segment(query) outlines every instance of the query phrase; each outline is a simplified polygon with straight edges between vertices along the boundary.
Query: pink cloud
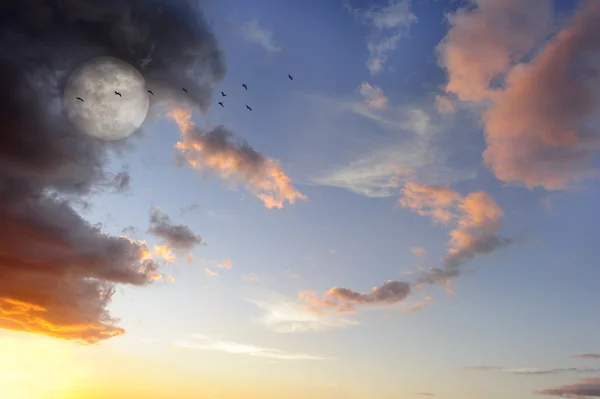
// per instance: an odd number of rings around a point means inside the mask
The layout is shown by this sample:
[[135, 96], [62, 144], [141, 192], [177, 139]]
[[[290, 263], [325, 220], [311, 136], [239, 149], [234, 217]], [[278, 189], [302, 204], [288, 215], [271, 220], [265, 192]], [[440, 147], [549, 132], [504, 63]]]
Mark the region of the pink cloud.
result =
[[474, 0], [476, 8], [461, 9], [447, 17], [452, 27], [446, 36], [438, 46], [440, 62], [448, 71], [448, 82], [445, 91], [455, 93], [461, 100], [480, 101], [487, 97], [491, 83], [503, 75], [512, 65], [533, 49], [537, 41], [547, 34], [552, 16], [552, 0]]

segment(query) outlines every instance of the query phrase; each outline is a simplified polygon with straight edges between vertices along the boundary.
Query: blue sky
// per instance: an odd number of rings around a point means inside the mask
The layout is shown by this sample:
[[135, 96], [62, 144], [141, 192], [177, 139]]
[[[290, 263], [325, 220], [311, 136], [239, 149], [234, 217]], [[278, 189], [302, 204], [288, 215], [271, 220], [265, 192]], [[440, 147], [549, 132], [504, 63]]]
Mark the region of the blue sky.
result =
[[[186, 164], [177, 164], [175, 143], [182, 139], [176, 124], [160, 108], [159, 115], [148, 119], [125, 157], [114, 158], [115, 171], [125, 163], [133, 181], [125, 194], [103, 194], [92, 198], [92, 208], [81, 213], [89, 222], [100, 222], [107, 233], [120, 235], [128, 225], [138, 228], [130, 237], [146, 241], [150, 249], [161, 241], [146, 232], [150, 208], [158, 206], [177, 224], [185, 224], [208, 244], [193, 248], [194, 261], [187, 262], [183, 253], [163, 269], [175, 282], [160, 281], [148, 288], [119, 287], [110, 308], [128, 334], [101, 344], [107, 353], [148, 359], [148, 364], [171, 366], [165, 375], [184, 373], [192, 382], [194, 373], [215, 377], [213, 397], [231, 397], [226, 376], [257, 396], [270, 386], [249, 381], [269, 376], [287, 386], [272, 389], [283, 395], [309, 394], [328, 398], [409, 397], [425, 392], [439, 397], [534, 398], [537, 390], [577, 383], [580, 377], [598, 377], [598, 373], [551, 372], [545, 375], [516, 375], [509, 370], [521, 368], [552, 369], [599, 367], [598, 360], [575, 359], [574, 354], [600, 352], [597, 335], [600, 325], [597, 255], [594, 248], [599, 234], [597, 206], [598, 182], [588, 178], [567, 189], [548, 189], [541, 184], [525, 187], [503, 180], [481, 160], [487, 144], [481, 117], [489, 102], [461, 101], [460, 94], [444, 91], [450, 76], [435, 48], [452, 28], [444, 16], [463, 7], [460, 1], [248, 1], [228, 0], [207, 3], [205, 12], [224, 51], [228, 69], [224, 80], [215, 87], [212, 106], [204, 116], [194, 112], [192, 120], [201, 129], [223, 125], [267, 158], [276, 159], [297, 190], [309, 198], [268, 210], [243, 182], [235, 187], [212, 171], [205, 175]], [[464, 198], [471, 193], [483, 190], [503, 212], [500, 228], [492, 234], [512, 240], [509, 245], [479, 254], [462, 266], [462, 275], [452, 279], [450, 294], [439, 283], [412, 289], [412, 295], [394, 304], [356, 305], [357, 314], [336, 313], [326, 307], [323, 317], [304, 312], [299, 292], [312, 289], [320, 297], [333, 287], [344, 287], [363, 294], [391, 279], [413, 284], [428, 266], [439, 267], [448, 253], [449, 232], [457, 226], [437, 224], [414, 208], [398, 206], [406, 183], [446, 187]], [[286, 352], [334, 359], [285, 361], [191, 349], [170, 351], [194, 334]], [[370, 72], [368, 43], [379, 43], [399, 35], [379, 72]], [[387, 100], [384, 108], [367, 104], [359, 89], [364, 83], [381, 90]], [[554, 2], [553, 31], [561, 30], [561, 17], [574, 14], [573, 1]], [[378, 31], [374, 10], [380, 17], [396, 3], [399, 9], [385, 21], [406, 21]], [[447, 97], [455, 112], [443, 114], [436, 105], [436, 95]], [[321, 331], [281, 332], [293, 323]], [[464, 367], [495, 366], [506, 370], [468, 371]], [[215, 261], [232, 260], [231, 269], [217, 268]], [[538, 44], [542, 50], [553, 39], [550, 33]], [[427, 252], [422, 258], [410, 251], [418, 246]], [[425, 300], [427, 306], [414, 311], [407, 310]], [[220, 90], [228, 93], [221, 108]], [[205, 268], [218, 272], [218, 276], [207, 276]], [[409, 177], [396, 171], [410, 169]], [[268, 315], [281, 322], [269, 324]]]

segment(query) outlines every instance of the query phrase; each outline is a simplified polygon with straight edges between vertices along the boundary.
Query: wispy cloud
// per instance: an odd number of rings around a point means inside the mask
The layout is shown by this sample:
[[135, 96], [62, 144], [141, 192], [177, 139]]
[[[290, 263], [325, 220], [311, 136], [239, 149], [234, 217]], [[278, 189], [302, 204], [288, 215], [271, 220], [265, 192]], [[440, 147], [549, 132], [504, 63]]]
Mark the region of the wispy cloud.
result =
[[540, 394], [556, 396], [574, 399], [582, 399], [594, 397], [600, 397], [600, 376], [595, 378], [588, 378], [580, 380], [580, 382], [572, 384], [560, 386], [555, 388], [544, 389], [535, 391]]
[[252, 345], [230, 341], [219, 340], [203, 335], [196, 334], [189, 337], [188, 339], [179, 340], [174, 344], [179, 347], [198, 350], [226, 352], [230, 354], [243, 355], [281, 360], [332, 360], [325, 357], [299, 353], [293, 353], [284, 351], [277, 349], [259, 347]]
[[490, 372], [494, 371], [508, 374], [521, 375], [533, 375], [531, 376], [540, 375], [558, 374], [573, 373], [596, 373], [600, 372], [600, 368], [525, 368], [507, 368], [492, 366], [475, 366], [473, 367], [466, 367], [465, 370], [470, 371]]
[[[455, 141], [447, 142], [448, 135], [440, 133], [455, 132], [464, 134], [466, 124], [460, 117], [439, 114], [432, 99], [416, 104], [393, 105], [387, 100], [385, 108], [377, 108], [356, 99], [323, 98], [323, 96], [313, 96], [312, 100], [319, 103], [323, 107], [330, 107], [332, 115], [355, 115], [373, 124], [383, 132], [368, 144], [357, 149], [354, 158], [340, 165], [326, 168], [309, 180], [314, 184], [343, 188], [360, 195], [371, 197], [388, 197], [398, 194], [404, 182], [417, 180], [433, 184], [451, 183], [471, 179], [475, 176], [477, 164], [467, 165], [467, 161], [459, 163], [449, 158], [457, 159], [462, 145]], [[469, 141], [465, 138], [464, 143]]]
[[600, 361], [600, 354], [592, 353], [589, 353], [585, 354], [581, 354], [573, 355], [572, 357], [576, 358], [585, 359], [599, 359]]
[[276, 332], [285, 333], [320, 332], [358, 325], [357, 321], [349, 319], [337, 314], [321, 314], [318, 312], [310, 312], [303, 306], [294, 301], [281, 297], [268, 300], [261, 300], [249, 299], [249, 301], [259, 307], [264, 313], [260, 320], [266, 327]]
[[245, 40], [252, 43], [262, 46], [268, 53], [273, 53], [281, 51], [281, 47], [274, 41], [272, 32], [259, 26], [257, 21], [253, 20], [246, 23], [242, 25], [241, 30], [242, 35]]
[[369, 57], [367, 63], [367, 67], [371, 74], [377, 74], [382, 70], [388, 58], [389, 54], [395, 50], [400, 39], [406, 35], [411, 25], [417, 21], [417, 17], [410, 11], [411, 0], [389, 0], [388, 4], [384, 6], [372, 6], [367, 9], [363, 9], [353, 8], [348, 0], [344, 2], [344, 7], [360, 22], [368, 25], [373, 29], [367, 39], [367, 48], [369, 52]]

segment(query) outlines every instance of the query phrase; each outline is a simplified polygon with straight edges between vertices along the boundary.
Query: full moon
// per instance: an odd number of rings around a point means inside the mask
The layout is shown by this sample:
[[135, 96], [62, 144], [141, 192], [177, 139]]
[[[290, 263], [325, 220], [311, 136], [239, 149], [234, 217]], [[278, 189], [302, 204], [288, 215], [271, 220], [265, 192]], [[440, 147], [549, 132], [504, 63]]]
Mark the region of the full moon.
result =
[[112, 57], [99, 57], [85, 63], [76, 69], [68, 79], [64, 92], [64, 103], [67, 116], [80, 131], [94, 137], [106, 140], [120, 140], [130, 135], [140, 127], [146, 116], [149, 106], [149, 98], [144, 78], [133, 66], [126, 62]]

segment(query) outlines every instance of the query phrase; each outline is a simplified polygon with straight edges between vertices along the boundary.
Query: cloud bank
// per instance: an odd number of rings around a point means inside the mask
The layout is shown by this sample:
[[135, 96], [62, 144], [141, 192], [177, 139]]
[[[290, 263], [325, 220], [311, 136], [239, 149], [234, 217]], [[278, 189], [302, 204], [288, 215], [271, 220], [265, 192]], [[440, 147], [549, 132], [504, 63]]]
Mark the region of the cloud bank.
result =
[[592, 163], [599, 150], [600, 134], [595, 127], [598, 121], [598, 89], [600, 82], [600, 4], [594, 0], [583, 1], [569, 22], [544, 44], [551, 26], [553, 12], [551, 0], [521, 1], [507, 1], [479, 0], [474, 9], [461, 9], [449, 17], [452, 27], [439, 47], [441, 65], [447, 69], [449, 78], [446, 90], [457, 95], [461, 100], [482, 101], [488, 106], [482, 116], [487, 147], [483, 154], [484, 162], [498, 178], [507, 183], [531, 188], [542, 187], [548, 190], [567, 189], [583, 180], [598, 175]]
[[44, 0], [29, 2], [7, 0], [0, 5], [0, 114], [2, 133], [0, 140], [0, 282], [0, 328], [32, 332], [87, 343], [96, 342], [125, 333], [106, 309], [117, 284], [145, 285], [155, 281], [157, 267], [144, 243], [103, 233], [98, 226], [91, 226], [74, 210], [72, 204], [102, 190], [123, 188], [130, 182], [127, 173], [111, 175], [105, 165], [111, 150], [118, 150], [122, 144], [101, 142], [77, 131], [63, 113], [62, 91], [69, 74], [83, 62], [98, 56], [112, 56], [125, 60], [140, 70], [148, 83], [156, 87], [156, 101], [177, 99], [183, 86], [188, 87], [187, 105], [204, 108], [210, 104], [211, 85], [224, 77], [225, 65], [217, 43], [195, 3], [181, 0], [170, 1], [152, 0], [143, 3], [131, 0], [102, 2], [86, 0], [56, 2]]
[[600, 378], [596, 377], [597, 378], [586, 378], [577, 383], [546, 389], [538, 390], [537, 393], [574, 399], [583, 399], [587, 398], [600, 397]]

